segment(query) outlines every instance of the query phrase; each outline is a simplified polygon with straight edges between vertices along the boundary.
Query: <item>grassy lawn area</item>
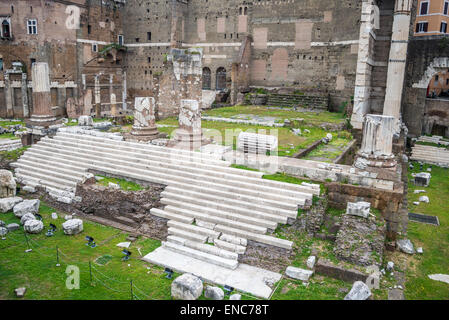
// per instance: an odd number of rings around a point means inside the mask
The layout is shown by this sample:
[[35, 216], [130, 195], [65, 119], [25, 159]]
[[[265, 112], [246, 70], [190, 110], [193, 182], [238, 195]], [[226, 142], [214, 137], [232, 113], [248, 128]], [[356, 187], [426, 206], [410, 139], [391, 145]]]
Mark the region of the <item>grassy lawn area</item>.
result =
[[304, 118], [305, 124], [316, 125], [324, 123], [337, 123], [344, 122], [344, 117], [342, 113], [332, 113], [327, 111], [323, 112], [299, 112], [290, 110], [287, 108], [283, 108], [286, 110], [278, 109], [268, 109], [267, 106], [234, 106], [230, 107], [226, 107], [209, 110], [203, 113], [203, 115], [217, 117], [229, 118], [238, 115], [243, 114], [272, 117], [278, 118], [282, 120], [287, 119]]
[[[449, 285], [443, 282], [432, 280], [427, 276], [431, 274], [449, 274], [449, 169], [433, 166], [431, 174], [432, 176], [429, 187], [416, 187], [413, 183], [411, 173], [420, 173], [419, 164], [414, 163], [414, 170], [409, 170], [409, 182], [408, 203], [410, 212], [439, 216], [440, 226], [435, 226], [409, 221], [408, 230], [408, 237], [413, 243], [415, 247], [423, 247], [424, 253], [421, 255], [416, 254], [409, 258], [406, 273], [406, 286], [405, 295], [406, 299], [442, 299], [447, 300], [449, 297]], [[413, 201], [418, 201], [420, 195], [426, 195], [430, 198], [430, 203], [421, 203], [417, 206], [413, 205]], [[426, 193], [414, 194], [414, 190], [426, 190]], [[422, 171], [426, 171], [429, 166], [425, 164]]]
[[[303, 134], [300, 136], [295, 135], [289, 128], [275, 128], [263, 126], [249, 125], [209, 121], [202, 121], [203, 134], [207, 137], [214, 138], [219, 144], [228, 145], [233, 145], [235, 150], [237, 138], [240, 132], [245, 131], [263, 134], [274, 134], [277, 130], [279, 147], [278, 156], [292, 156], [300, 150], [306, 148], [317, 140], [325, 137], [328, 132], [321, 128], [304, 125], [300, 127]], [[178, 121], [174, 116], [157, 122], [158, 125], [164, 125], [158, 128], [159, 131], [169, 134], [171, 137], [174, 133], [174, 131], [178, 126]], [[309, 133], [305, 132], [305, 129], [309, 130]]]
[[[16, 299], [13, 289], [24, 286], [28, 289], [24, 299], [52, 300], [131, 300], [131, 289], [130, 280], [133, 280], [133, 292], [135, 300], [171, 300], [171, 286], [172, 280], [167, 279], [163, 268], [153, 265], [141, 260], [138, 247], [144, 256], [161, 245], [160, 241], [142, 237], [131, 245], [129, 249], [132, 253], [130, 261], [121, 261], [123, 254], [117, 244], [125, 241], [128, 234], [119, 230], [92, 222], [84, 221], [84, 230], [81, 234], [74, 236], [63, 235], [62, 226], [64, 214], [41, 202], [40, 213], [43, 217], [45, 228], [43, 232], [37, 235], [27, 235], [31, 252], [24, 252], [28, 247], [24, 233], [22, 228], [7, 235], [5, 240], [0, 240], [0, 300]], [[67, 290], [66, 284], [67, 276], [65, 272], [68, 265], [77, 266], [80, 270], [80, 289]], [[11, 211], [0, 215], [0, 219], [7, 224], [20, 222]], [[58, 229], [53, 237], [48, 237], [44, 234], [50, 223], [55, 224]], [[97, 247], [91, 248], [85, 245], [87, 235], [94, 237]], [[51, 212], [58, 212], [59, 220], [51, 220]], [[244, 300], [254, 300], [252, 296], [241, 293]], [[60, 266], [57, 268], [56, 247], [58, 247]], [[89, 262], [91, 263], [92, 283], [90, 279]], [[173, 279], [180, 275], [175, 272]], [[199, 300], [207, 300], [203, 295]]]
[[24, 146], [24, 147], [9, 151], [4, 151], [0, 152], [0, 157], [1, 159], [10, 160], [16, 160], [31, 146]]
[[122, 190], [127, 191], [138, 191], [148, 189], [134, 182], [125, 180], [126, 179], [121, 179], [108, 177], [101, 175], [96, 175], [104, 179], [97, 181], [97, 184], [107, 187], [109, 187], [108, 186], [110, 182], [119, 185]]
[[14, 133], [3, 133], [5, 134], [0, 134], [0, 139], [6, 139], [17, 140], [21, 138], [16, 137]]

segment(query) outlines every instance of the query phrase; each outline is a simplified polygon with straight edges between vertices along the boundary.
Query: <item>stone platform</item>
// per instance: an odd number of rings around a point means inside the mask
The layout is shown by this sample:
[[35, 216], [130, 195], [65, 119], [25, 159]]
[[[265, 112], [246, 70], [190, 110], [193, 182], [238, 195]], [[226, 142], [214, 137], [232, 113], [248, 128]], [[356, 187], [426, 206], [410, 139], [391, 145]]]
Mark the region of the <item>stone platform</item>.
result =
[[249, 293], [257, 297], [265, 299], [269, 298], [274, 288], [274, 284], [281, 279], [281, 274], [244, 264], [240, 264], [237, 268], [233, 270], [207, 263], [203, 261], [174, 252], [162, 247], [155, 250], [144, 257], [143, 260], [161, 266], [170, 268], [175, 271], [182, 273], [191, 273], [199, 277], [208, 282], [219, 285], [228, 285], [240, 291]]

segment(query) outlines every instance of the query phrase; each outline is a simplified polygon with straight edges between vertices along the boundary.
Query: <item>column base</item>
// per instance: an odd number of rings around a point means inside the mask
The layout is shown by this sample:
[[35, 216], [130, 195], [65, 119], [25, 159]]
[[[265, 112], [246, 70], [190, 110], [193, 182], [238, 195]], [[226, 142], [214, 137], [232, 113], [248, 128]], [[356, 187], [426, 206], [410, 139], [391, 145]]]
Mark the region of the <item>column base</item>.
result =
[[397, 162], [394, 155], [383, 155], [379, 156], [369, 155], [358, 153], [353, 166], [359, 169], [364, 170], [368, 167], [376, 168], [395, 169], [397, 164]]
[[125, 135], [125, 139], [129, 141], [144, 141], [146, 142], [154, 140], [160, 138], [162, 136], [157, 129], [157, 127], [133, 127], [133, 129], [130, 133]]
[[48, 128], [51, 126], [55, 125], [62, 124], [62, 119], [57, 119], [55, 116], [51, 115], [32, 115], [30, 118], [25, 120], [25, 123], [27, 127], [33, 129], [33, 128], [37, 128], [41, 129], [44, 128]]
[[176, 132], [174, 139], [168, 142], [167, 147], [187, 150], [191, 151], [195, 151], [199, 149], [204, 145], [211, 143], [210, 139], [206, 139], [202, 133], [198, 134], [188, 133], [182, 130], [178, 131], [180, 132]]

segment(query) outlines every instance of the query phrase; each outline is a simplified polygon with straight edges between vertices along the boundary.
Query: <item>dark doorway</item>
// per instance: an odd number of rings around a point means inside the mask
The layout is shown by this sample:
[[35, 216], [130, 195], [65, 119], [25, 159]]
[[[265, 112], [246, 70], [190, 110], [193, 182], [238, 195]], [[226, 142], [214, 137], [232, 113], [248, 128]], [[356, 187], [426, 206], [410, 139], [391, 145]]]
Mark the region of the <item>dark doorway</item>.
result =
[[211, 88], [211, 70], [207, 67], [203, 68], [202, 86], [203, 90], [210, 90]]
[[226, 87], [226, 69], [222, 67], [221, 67], [217, 69], [216, 76], [216, 89], [219, 90], [224, 90]]

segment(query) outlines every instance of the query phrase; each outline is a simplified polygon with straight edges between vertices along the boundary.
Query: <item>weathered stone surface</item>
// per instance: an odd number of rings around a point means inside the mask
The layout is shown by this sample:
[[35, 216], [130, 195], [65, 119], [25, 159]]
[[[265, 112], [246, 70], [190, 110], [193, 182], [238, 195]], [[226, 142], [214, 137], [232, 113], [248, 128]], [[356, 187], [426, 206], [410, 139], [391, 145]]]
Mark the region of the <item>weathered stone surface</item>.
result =
[[55, 212], [54, 211], [51, 215], [51, 216], [53, 220], [57, 220], [58, 218], [58, 214]]
[[115, 183], [109, 182], [108, 185], [109, 188], [116, 189], [120, 189], [120, 186], [119, 185]]
[[22, 189], [22, 190], [27, 192], [30, 193], [35, 193], [36, 191], [36, 189], [34, 187], [30, 186], [24, 186]]
[[416, 250], [417, 253], [419, 254], [423, 254], [423, 248], [422, 247], [418, 247]]
[[296, 279], [304, 281], [308, 281], [313, 274], [313, 271], [309, 270], [307, 270], [295, 267], [289, 266], [286, 270], [285, 274], [290, 277], [294, 279]]
[[364, 283], [360, 281], [356, 281], [353, 285], [353, 286], [350, 292], [345, 296], [344, 300], [366, 300], [371, 296], [371, 292], [368, 286]]
[[13, 197], [16, 195], [16, 184], [15, 180], [11, 171], [2, 169], [1, 171], [0, 169], [0, 198]]
[[81, 126], [92, 126], [94, 125], [93, 118], [90, 116], [80, 116], [78, 120], [78, 125]]
[[29, 213], [35, 214], [38, 213], [40, 204], [40, 200], [38, 199], [35, 199], [31, 200], [25, 200], [15, 205], [13, 209], [14, 213], [16, 217], [21, 218], [24, 214]]
[[239, 294], [234, 294], [230, 296], [229, 300], [241, 300], [241, 295]]
[[67, 221], [73, 219], [73, 216], [71, 215], [65, 215], [64, 219]]
[[381, 265], [382, 261], [384, 246], [386, 235], [386, 230], [384, 221], [380, 221], [374, 217], [370, 217], [367, 219], [350, 215], [343, 215], [340, 229], [336, 237], [334, 252], [339, 259], [362, 266]]
[[419, 201], [422, 202], [426, 203], [430, 203], [430, 201], [428, 196], [421, 196], [420, 198], [419, 196]]
[[191, 274], [186, 273], [180, 276], [173, 281], [171, 287], [171, 294], [174, 299], [181, 300], [194, 300], [198, 299], [201, 295], [203, 290], [203, 282], [197, 277]]
[[392, 272], [394, 269], [394, 263], [391, 261], [390, 260], [387, 264], [386, 270], [389, 272]]
[[431, 279], [437, 281], [445, 282], [445, 283], [449, 284], [449, 275], [443, 274], [434, 274], [427, 276]]
[[224, 298], [224, 293], [222, 289], [218, 287], [208, 286], [207, 286], [204, 294], [206, 298], [214, 300], [223, 300]]
[[348, 202], [346, 212], [346, 214], [367, 218], [369, 217], [371, 204], [368, 202], [355, 202], [357, 203]]
[[8, 224], [6, 227], [10, 232], [18, 230], [20, 227], [20, 225], [16, 223], [10, 223], [12, 224]]
[[27, 220], [24, 225], [24, 230], [29, 233], [32, 234], [37, 234], [41, 232], [43, 230], [44, 226], [42, 221], [36, 220]]
[[83, 221], [80, 219], [72, 219], [63, 223], [62, 226], [64, 234], [69, 235], [75, 235], [81, 233], [83, 230]]
[[6, 227], [0, 226], [0, 236], [2, 237], [6, 236], [9, 231], [8, 230]]
[[25, 294], [27, 289], [24, 287], [19, 287], [21, 288], [17, 288], [13, 291], [15, 291], [16, 297], [20, 298], [24, 297]]
[[396, 288], [395, 288], [388, 291], [388, 300], [405, 300], [405, 298], [403, 290]]
[[7, 198], [4, 198], [0, 199], [0, 212], [5, 213], [12, 210], [15, 205], [23, 201], [24, 200], [20, 197], [11, 197]]
[[402, 239], [397, 241], [397, 246], [400, 251], [409, 254], [414, 254], [415, 252], [414, 247], [412, 243], [409, 239]]
[[316, 261], [316, 256], [311, 256], [307, 259], [307, 263], [306, 263], [308, 268], [313, 269], [315, 265]]
[[0, 220], [0, 227], [5, 227], [6, 225], [6, 223], [2, 220]]
[[416, 186], [421, 186], [428, 187], [430, 183], [431, 175], [430, 173], [424, 172], [420, 172], [422, 173], [417, 173], [414, 178], [414, 182]]
[[26, 221], [31, 220], [36, 220], [36, 217], [31, 213], [28, 213], [24, 214], [21, 218], [20, 222], [23, 226], [24, 225]]

